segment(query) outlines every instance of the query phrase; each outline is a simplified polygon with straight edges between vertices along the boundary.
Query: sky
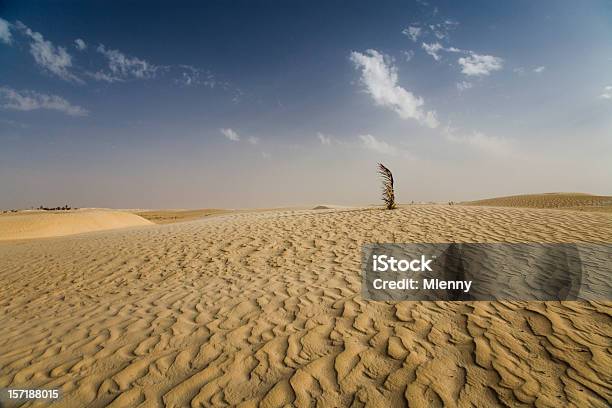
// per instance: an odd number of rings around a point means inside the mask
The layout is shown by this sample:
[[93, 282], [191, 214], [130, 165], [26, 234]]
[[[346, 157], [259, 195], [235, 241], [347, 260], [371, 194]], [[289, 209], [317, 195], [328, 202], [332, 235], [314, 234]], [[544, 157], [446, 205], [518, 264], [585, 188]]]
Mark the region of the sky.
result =
[[380, 190], [375, 164], [382, 162], [394, 172], [398, 202], [459, 201], [506, 195], [557, 191], [612, 194], [612, 1], [520, 1], [506, 2], [472, 1], [227, 1], [175, 2], [29, 2], [0, 0], [0, 209], [69, 205], [80, 207], [147, 208], [238, 208], [326, 204], [357, 205], [378, 203]]

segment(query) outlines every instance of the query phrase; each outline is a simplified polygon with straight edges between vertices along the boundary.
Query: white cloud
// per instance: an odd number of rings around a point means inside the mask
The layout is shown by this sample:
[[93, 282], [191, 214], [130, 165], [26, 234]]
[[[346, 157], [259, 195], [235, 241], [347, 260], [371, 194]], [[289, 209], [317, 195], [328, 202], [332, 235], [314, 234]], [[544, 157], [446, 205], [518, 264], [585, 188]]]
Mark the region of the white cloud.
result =
[[166, 74], [177, 84], [188, 87], [195, 86], [204, 86], [213, 88], [219, 85], [229, 90], [230, 84], [217, 81], [214, 75], [209, 71], [192, 66], [183, 64], [162, 66], [153, 64], [143, 59], [128, 56], [120, 51], [107, 48], [101, 43], [96, 50], [107, 58], [109, 72], [99, 71], [87, 74], [97, 80], [109, 82], [118, 82], [128, 80], [132, 78], [141, 79], [154, 79]]
[[410, 38], [413, 42], [417, 42], [419, 37], [432, 36], [439, 40], [449, 39], [449, 32], [457, 27], [459, 23], [450, 20], [446, 20], [440, 23], [439, 23], [422, 26], [419, 24], [414, 24], [403, 30], [402, 29], [402, 33]]
[[321, 144], [326, 145], [331, 145], [331, 137], [328, 136], [320, 132], [317, 132], [317, 137], [321, 143]]
[[462, 68], [462, 73], [468, 76], [485, 76], [494, 71], [501, 70], [503, 66], [503, 60], [498, 57], [487, 55], [481, 55], [471, 52], [468, 57], [464, 57], [457, 59]]
[[87, 49], [87, 45], [84, 40], [83, 40], [79, 38], [77, 39], [75, 39], [75, 48], [80, 51], [86, 50]]
[[440, 39], [440, 40], [445, 38], [446, 37], [446, 33], [436, 28], [436, 25], [430, 25], [429, 28], [436, 38]]
[[[14, 28], [28, 40], [31, 54], [34, 58], [36, 63], [47, 71], [65, 80], [80, 83], [85, 83], [80, 77], [85, 76], [97, 80], [111, 83], [127, 81], [131, 79], [151, 79], [166, 75], [175, 83], [187, 86], [203, 85], [211, 88], [218, 86], [228, 91], [235, 93], [234, 101], [238, 101], [241, 91], [227, 82], [218, 82], [211, 72], [189, 65], [156, 65], [140, 58], [129, 56], [118, 50], [107, 48], [104, 44], [100, 44], [94, 49], [104, 57], [106, 64], [106, 68], [102, 65], [89, 70], [78, 69], [73, 64], [73, 58], [64, 47], [54, 45], [51, 41], [45, 39], [42, 34], [33, 31], [23, 23], [18, 21], [13, 25], [0, 17], [0, 41], [9, 44], [13, 41], [10, 29]], [[88, 50], [89, 46], [85, 40], [77, 37], [72, 44], [75, 50], [82, 51]]]
[[247, 138], [248, 143], [255, 145], [259, 143], [260, 139], [257, 137], [251, 136]]
[[422, 29], [420, 27], [416, 26], [409, 26], [409, 27], [403, 30], [402, 33], [407, 36], [410, 37], [413, 42], [416, 42], [418, 38], [422, 33]]
[[398, 83], [398, 79], [397, 68], [392, 65], [390, 61], [386, 61], [384, 56], [376, 50], [370, 49], [364, 53], [354, 52], [351, 53], [351, 59], [357, 69], [361, 69], [361, 80], [367, 91], [378, 105], [390, 108], [396, 112], [401, 118], [405, 119], [412, 118], [429, 127], [434, 128], [438, 126], [435, 111], [423, 111], [424, 102], [422, 98], [417, 96], [403, 88]]
[[398, 149], [394, 147], [383, 141], [377, 139], [373, 136], [369, 134], [365, 135], [360, 135], [358, 136], [361, 141], [363, 147], [367, 149], [375, 151], [382, 154], [391, 155], [398, 155]]
[[403, 56], [404, 54], [405, 59], [407, 62], [411, 61], [414, 56], [414, 51], [410, 50], [406, 51], [402, 51]]
[[443, 132], [447, 140], [451, 142], [466, 145], [486, 153], [498, 156], [504, 156], [512, 153], [513, 149], [512, 143], [507, 139], [500, 137], [488, 136], [481, 132], [475, 131], [469, 135], [462, 135], [460, 136], [455, 134], [454, 129], [447, 127]]
[[426, 53], [432, 56], [436, 61], [440, 61], [441, 57], [440, 55], [440, 51], [453, 52], [466, 52], [458, 48], [452, 47], [444, 48], [441, 43], [435, 42], [437, 43], [429, 44], [425, 43], [421, 44]]
[[97, 51], [106, 57], [110, 71], [113, 73], [112, 77], [116, 77], [126, 79], [132, 77], [139, 79], [147, 79], [155, 77], [160, 67], [156, 66], [136, 57], [129, 57], [117, 50], [107, 49], [102, 43], [97, 47]]
[[546, 67], [544, 66], [540, 66], [536, 68], [532, 71], [536, 73], [541, 73], [545, 71]]
[[119, 82], [123, 82], [124, 80], [123, 79], [113, 75], [112, 74], [101, 71], [96, 71], [98, 72], [86, 72], [87, 75], [96, 80], [110, 83]]
[[237, 132], [230, 128], [221, 128], [220, 130], [223, 135], [224, 136], [228, 139], [232, 141], [240, 141], [240, 137]]
[[449, 32], [457, 27], [460, 23], [453, 21], [449, 20], [445, 20], [444, 22], [436, 24], [430, 25], [429, 27], [434, 36], [440, 40], [449, 38]]
[[464, 91], [473, 87], [473, 84], [469, 82], [465, 81], [461, 81], [456, 84], [458, 90], [460, 91]]
[[459, 49], [455, 47], [450, 47], [448, 48], [444, 48], [444, 50], [448, 52], [459, 53], [465, 53], [466, 51]]
[[70, 72], [72, 65], [72, 58], [63, 47], [54, 45], [43, 37], [40, 33], [33, 31], [21, 22], [17, 22], [16, 25], [25, 35], [31, 39], [30, 46], [30, 54], [35, 58], [36, 63], [48, 71], [64, 80], [82, 83], [83, 81]]
[[254, 146], [259, 145], [261, 140], [259, 137], [251, 136], [246, 137], [244, 136], [240, 136], [237, 131], [230, 128], [221, 128], [220, 131], [223, 136], [229, 140], [235, 142], [239, 142], [243, 140], [247, 143]]
[[610, 86], [606, 86], [604, 87], [604, 91], [600, 96], [601, 98], [608, 99], [612, 99], [612, 85]]
[[438, 42], [434, 43], [422, 43], [422, 47], [427, 54], [433, 57], [435, 61], [440, 61], [441, 57], [440, 52], [445, 51], [443, 52], [460, 53], [467, 53], [467, 52], [458, 48], [454, 47], [445, 47]]
[[426, 43], [422, 43], [422, 47], [428, 55], [433, 56], [434, 60], [439, 61], [441, 58], [440, 54], [439, 56], [439, 51], [444, 50], [444, 48], [441, 44], [436, 42], [437, 43], [428, 44]]
[[271, 158], [271, 154], [267, 152], [261, 152], [262, 158], [267, 160]]
[[180, 65], [175, 68], [180, 71], [178, 72], [179, 77], [174, 81], [185, 86], [191, 86], [202, 85], [206, 86], [210, 88], [214, 88], [217, 84], [217, 82], [213, 74], [209, 71], [203, 70], [190, 65]]
[[10, 29], [10, 23], [4, 19], [0, 18], [0, 42], [2, 42], [6, 44], [12, 44], [12, 37]]
[[3, 108], [24, 111], [28, 111], [40, 109], [56, 110], [72, 116], [86, 116], [89, 112], [85, 109], [79, 106], [70, 104], [67, 100], [56, 95], [49, 95], [27, 90], [23, 91], [17, 91], [8, 87], [0, 87], [0, 106]]

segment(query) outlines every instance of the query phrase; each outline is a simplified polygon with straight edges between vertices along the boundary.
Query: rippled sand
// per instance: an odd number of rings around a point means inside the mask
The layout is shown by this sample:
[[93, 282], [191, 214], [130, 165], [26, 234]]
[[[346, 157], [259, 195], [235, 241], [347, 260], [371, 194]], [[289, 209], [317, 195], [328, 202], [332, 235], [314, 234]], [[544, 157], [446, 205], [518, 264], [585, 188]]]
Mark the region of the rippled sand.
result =
[[501, 197], [487, 199], [469, 202], [465, 204], [490, 206], [513, 207], [563, 209], [569, 209], [579, 211], [604, 212], [612, 212], [612, 196], [602, 196], [579, 193], [547, 193], [543, 194], [532, 194]]
[[0, 387], [61, 388], [63, 396], [53, 407], [93, 406], [257, 406], [416, 406], [608, 406], [612, 401], [612, 303], [550, 302], [404, 302], [395, 304], [365, 301], [360, 296], [360, 245], [370, 242], [612, 242], [612, 215], [571, 211], [431, 205], [408, 207], [392, 211], [369, 209], [267, 212], [225, 215], [175, 224], [147, 226], [49, 239], [0, 243]]

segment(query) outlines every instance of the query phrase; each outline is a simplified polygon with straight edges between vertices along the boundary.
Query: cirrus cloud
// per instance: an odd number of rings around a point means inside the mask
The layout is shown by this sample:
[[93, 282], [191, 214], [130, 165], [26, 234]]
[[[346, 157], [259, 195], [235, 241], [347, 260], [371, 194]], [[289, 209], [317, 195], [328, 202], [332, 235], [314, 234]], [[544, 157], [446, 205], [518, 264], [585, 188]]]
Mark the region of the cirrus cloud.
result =
[[409, 26], [409, 27], [403, 30], [402, 33], [410, 38], [414, 42], [416, 42], [418, 38], [422, 33], [422, 29], [420, 27], [416, 26]]
[[72, 66], [72, 57], [63, 47], [54, 45], [51, 41], [46, 40], [40, 33], [32, 31], [31, 29], [21, 22], [17, 20], [16, 27], [30, 39], [30, 52], [37, 64], [50, 73], [64, 80], [73, 82], [82, 83], [83, 81], [71, 72]]
[[1, 108], [24, 111], [29, 111], [41, 109], [54, 110], [64, 113], [71, 116], [86, 116], [90, 113], [85, 109], [77, 105], [73, 105], [61, 96], [44, 94], [29, 90], [18, 91], [8, 87], [0, 87], [0, 104]]
[[[237, 102], [242, 93], [240, 89], [226, 81], [219, 81], [211, 71], [190, 65], [180, 64], [160, 65], [154, 64], [145, 59], [128, 55], [120, 50], [111, 48], [101, 43], [96, 47], [89, 47], [88, 43], [82, 38], [76, 38], [69, 48], [53, 44], [40, 33], [34, 31], [20, 21], [12, 23], [0, 18], [0, 42], [11, 45], [15, 40], [12, 34], [22, 34], [16, 38], [20, 41], [28, 41], [30, 54], [34, 57], [35, 63], [48, 73], [67, 81], [80, 84], [85, 84], [84, 78], [88, 78], [109, 83], [124, 82], [131, 80], [159, 79], [166, 78], [181, 86], [203, 86], [211, 88], [219, 87], [234, 94], [233, 101]], [[66, 50], [73, 47], [80, 54], [84, 54], [91, 49], [103, 56], [102, 62], [97, 59], [90, 59], [91, 69], [85, 69], [81, 66], [73, 64], [75, 57]]]
[[191, 86], [202, 85], [210, 88], [214, 88], [217, 84], [217, 82], [213, 74], [209, 71], [197, 68], [193, 66], [189, 65], [179, 65], [175, 67], [179, 74], [175, 82], [185, 86]]
[[469, 89], [473, 87], [473, 84], [469, 82], [465, 81], [461, 81], [456, 84], [457, 89], [460, 91], [464, 91]]
[[139, 79], [147, 79], [155, 77], [159, 68], [159, 67], [150, 63], [145, 60], [134, 57], [127, 56], [118, 50], [106, 48], [102, 43], [95, 49], [107, 59], [108, 66], [113, 75], [111, 78], [122, 79], [126, 79], [132, 77]]

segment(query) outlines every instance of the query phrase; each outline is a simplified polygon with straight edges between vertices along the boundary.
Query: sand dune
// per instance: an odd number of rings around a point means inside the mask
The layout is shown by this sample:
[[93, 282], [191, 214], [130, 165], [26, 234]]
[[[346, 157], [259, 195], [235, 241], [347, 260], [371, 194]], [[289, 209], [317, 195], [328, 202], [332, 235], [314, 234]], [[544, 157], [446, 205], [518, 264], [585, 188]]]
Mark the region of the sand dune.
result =
[[45, 240], [0, 243], [0, 387], [60, 388], [64, 396], [53, 407], [93, 406], [140, 407], [237, 406], [245, 407], [320, 406], [420, 407], [439, 406], [579, 406], [608, 407], [612, 401], [612, 302], [408, 302], [392, 303], [365, 301], [360, 295], [360, 247], [367, 242], [612, 242], [612, 216], [605, 214], [531, 209], [417, 205], [392, 211], [373, 209], [269, 212], [225, 215], [188, 222], [109, 231]]
[[498, 206], [503, 207], [547, 208], [565, 209], [574, 210], [589, 211], [612, 212], [612, 196], [601, 196], [579, 193], [546, 193], [542, 194], [534, 194], [510, 196], [494, 198], [461, 203], [465, 205]]
[[62, 236], [87, 232], [146, 225], [153, 223], [136, 215], [125, 212], [110, 210], [80, 210], [66, 212], [56, 211], [30, 211], [0, 215], [0, 240], [12, 240]]

